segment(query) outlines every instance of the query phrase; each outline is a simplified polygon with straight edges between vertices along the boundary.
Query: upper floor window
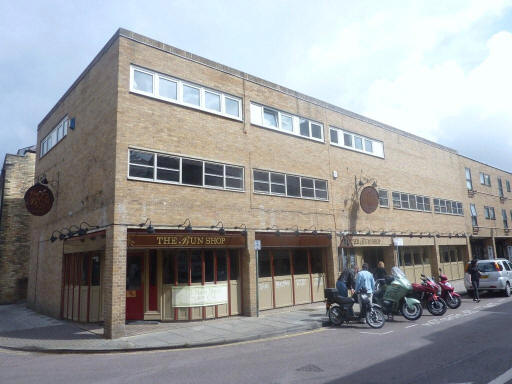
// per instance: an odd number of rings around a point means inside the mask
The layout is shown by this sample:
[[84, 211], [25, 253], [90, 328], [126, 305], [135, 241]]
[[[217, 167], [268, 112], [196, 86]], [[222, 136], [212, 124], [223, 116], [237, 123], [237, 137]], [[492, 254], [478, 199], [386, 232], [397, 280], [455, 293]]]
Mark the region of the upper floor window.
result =
[[462, 203], [460, 202], [452, 201], [443, 199], [439, 199], [435, 198], [434, 201], [434, 212], [437, 213], [449, 214], [458, 215], [463, 215], [463, 210]]
[[465, 168], [466, 181], [467, 189], [469, 190], [473, 190], [471, 174], [471, 170], [469, 168]]
[[411, 194], [398, 192], [392, 192], [393, 208], [398, 209], [405, 209], [412, 210], [429, 212], [431, 211], [430, 198], [423, 196]]
[[69, 124], [69, 120], [67, 116], [61, 120], [52, 130], [41, 142], [40, 147], [40, 157], [44, 156], [47, 152], [51, 149], [66, 136]]
[[499, 195], [500, 197], [504, 197], [503, 187], [501, 178], [498, 177], [497, 179], [498, 183], [498, 189]]
[[256, 104], [251, 102], [250, 106], [251, 114], [251, 123], [257, 125], [294, 135], [317, 141], [324, 142], [323, 131], [323, 125], [318, 122], [301, 117], [269, 107]]
[[231, 190], [236, 190], [243, 191], [244, 187], [244, 167], [236, 166], [216, 162], [212, 162], [177, 156], [138, 150], [130, 149], [129, 154], [129, 168], [128, 172], [129, 178], [134, 179], [185, 185]]
[[495, 214], [495, 212], [494, 207], [492, 207], [484, 206], [485, 218], [487, 219], [494, 220], [496, 219]]
[[382, 207], [389, 207], [388, 192], [387, 190], [380, 189], [378, 190], [379, 202], [379, 206]]
[[472, 226], [477, 227], [478, 225], [477, 217], [477, 213], [476, 208], [474, 204], [470, 204], [470, 210], [472, 222]]
[[511, 190], [510, 181], [508, 180], [506, 180], [506, 188], [507, 192], [511, 192]]
[[383, 142], [363, 136], [337, 128], [330, 126], [330, 141], [332, 145], [372, 155], [379, 157], [384, 158], [384, 153]]
[[508, 224], [507, 213], [505, 209], [502, 209], [502, 213], [503, 223], [505, 229], [508, 229]]
[[254, 185], [254, 192], [267, 194], [309, 199], [324, 200], [328, 200], [327, 185], [327, 181], [323, 180], [289, 174], [280, 173], [253, 169]]
[[240, 120], [242, 120], [242, 102], [240, 98], [215, 90], [179, 79], [175, 78], [149, 70], [137, 67], [132, 65], [130, 68], [131, 75], [130, 90], [133, 92], [153, 97], [173, 103], [183, 105], [219, 115]]
[[491, 186], [491, 182], [490, 175], [486, 174], [481, 172], [480, 175], [480, 182], [482, 185]]

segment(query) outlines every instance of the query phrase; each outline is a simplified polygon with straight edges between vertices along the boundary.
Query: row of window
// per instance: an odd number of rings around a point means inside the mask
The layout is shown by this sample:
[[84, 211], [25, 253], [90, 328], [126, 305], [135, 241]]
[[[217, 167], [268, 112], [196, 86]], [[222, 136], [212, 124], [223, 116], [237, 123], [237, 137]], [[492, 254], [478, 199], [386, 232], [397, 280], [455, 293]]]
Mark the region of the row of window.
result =
[[346, 131], [338, 128], [330, 127], [330, 140], [331, 144], [340, 147], [356, 151], [365, 153], [384, 158], [384, 154], [383, 143], [379, 141]]
[[41, 142], [40, 149], [40, 157], [44, 156], [47, 152], [51, 149], [67, 135], [68, 126], [69, 124], [69, 120], [67, 116], [61, 120], [52, 130]]
[[[392, 191], [393, 208], [429, 212], [431, 212], [431, 198], [424, 196], [400, 192]], [[440, 213], [458, 215], [463, 215], [462, 203], [454, 201], [435, 198], [433, 200], [435, 213]], [[388, 190], [378, 189], [379, 199], [379, 205], [382, 207], [389, 207]]]
[[291, 197], [295, 197], [309, 199], [328, 200], [327, 187], [327, 181], [300, 176], [259, 170], [253, 170], [254, 182], [254, 192], [275, 195], [279, 195]]
[[[495, 210], [494, 207], [484, 206], [484, 215], [485, 219], [492, 220], [496, 220]], [[478, 224], [477, 213], [476, 209], [475, 204], [470, 204], [470, 210], [472, 221], [472, 225], [477, 228]], [[502, 215], [503, 225], [505, 229], [508, 229], [508, 220], [507, 213], [506, 209], [502, 209]], [[512, 221], [512, 210], [510, 210], [510, 215]]]
[[241, 99], [221, 92], [161, 74], [145, 69], [131, 66], [131, 91], [160, 99], [174, 103], [180, 104], [237, 119], [241, 119], [242, 113], [242, 106]]
[[[491, 187], [491, 179], [490, 175], [482, 172], [480, 172], [480, 184]], [[467, 189], [471, 191], [473, 188], [471, 173], [471, 171], [469, 168], [465, 168], [465, 172]], [[499, 176], [497, 179], [499, 196], [504, 198], [504, 194], [502, 180]], [[505, 180], [505, 183], [507, 192], [511, 192], [511, 185], [509, 180]]]

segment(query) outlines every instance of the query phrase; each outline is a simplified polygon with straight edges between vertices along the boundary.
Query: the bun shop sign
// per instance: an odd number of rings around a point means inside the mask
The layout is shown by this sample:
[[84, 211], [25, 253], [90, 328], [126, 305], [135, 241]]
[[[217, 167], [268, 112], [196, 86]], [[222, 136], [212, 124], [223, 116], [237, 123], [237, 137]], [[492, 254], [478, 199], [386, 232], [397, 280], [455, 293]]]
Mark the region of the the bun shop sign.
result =
[[218, 248], [244, 248], [246, 244], [246, 237], [239, 233], [233, 234], [225, 234], [221, 235], [217, 233], [167, 233], [158, 233], [152, 234], [132, 232], [128, 232], [127, 240], [129, 248]]

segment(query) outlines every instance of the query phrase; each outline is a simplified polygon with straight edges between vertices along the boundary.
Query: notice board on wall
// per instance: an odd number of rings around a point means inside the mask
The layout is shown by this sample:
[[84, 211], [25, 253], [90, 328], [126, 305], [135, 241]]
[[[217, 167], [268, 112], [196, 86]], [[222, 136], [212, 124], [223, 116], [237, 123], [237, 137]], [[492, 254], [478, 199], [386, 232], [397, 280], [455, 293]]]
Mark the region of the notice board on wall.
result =
[[228, 287], [226, 282], [208, 285], [182, 286], [172, 287], [172, 307], [192, 307], [216, 305], [227, 304], [228, 302]]

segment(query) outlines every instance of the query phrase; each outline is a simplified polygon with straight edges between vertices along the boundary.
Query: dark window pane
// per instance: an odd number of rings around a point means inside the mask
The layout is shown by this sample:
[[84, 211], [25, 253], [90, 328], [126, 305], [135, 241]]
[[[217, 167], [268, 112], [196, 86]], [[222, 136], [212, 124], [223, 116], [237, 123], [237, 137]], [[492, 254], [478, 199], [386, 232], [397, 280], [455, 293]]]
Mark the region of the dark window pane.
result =
[[254, 189], [255, 191], [264, 192], [269, 192], [269, 185], [270, 184], [266, 183], [255, 182], [254, 185]]
[[303, 178], [301, 179], [302, 187], [310, 188], [313, 188], [313, 180], [311, 179]]
[[327, 191], [320, 190], [316, 190], [316, 196], [314, 196], [318, 199], [327, 199]]
[[223, 165], [212, 163], [205, 163], [205, 173], [210, 174], [223, 176]]
[[291, 274], [290, 264], [289, 251], [287, 250], [273, 250], [274, 276], [282, 276]]
[[270, 265], [270, 255], [268, 251], [266, 250], [263, 250], [259, 251], [259, 261], [258, 265], [259, 269], [259, 277], [269, 277], [271, 276]]
[[404, 262], [405, 266], [412, 266], [412, 259], [411, 255], [407, 250], [404, 254]]
[[89, 273], [89, 264], [90, 256], [86, 254], [82, 256], [82, 263], [81, 278], [80, 285], [85, 286], [83, 285], [88, 285]]
[[271, 184], [271, 193], [284, 194], [285, 194], [285, 186], [280, 184]]
[[140, 166], [130, 165], [129, 174], [132, 177], [144, 178], [149, 179], [153, 179], [154, 168], [150, 167], [146, 167]]
[[309, 121], [305, 119], [300, 119], [300, 134], [303, 136], [308, 136], [309, 138]]
[[326, 190], [327, 188], [327, 182], [322, 180], [315, 180], [315, 188], [317, 189]]
[[311, 252], [311, 272], [314, 273], [322, 273], [324, 272], [322, 259], [322, 255], [321, 250], [317, 249], [312, 249]]
[[217, 260], [217, 281], [226, 281], [227, 279], [227, 270], [226, 255], [224, 250], [218, 250], [217, 252], [216, 250]]
[[285, 176], [282, 174], [271, 173], [271, 182], [274, 183], [280, 183], [284, 184], [285, 180]]
[[164, 254], [163, 263], [163, 284], [174, 284], [175, 282], [174, 256], [171, 252], [167, 252]]
[[159, 167], [168, 168], [172, 169], [179, 170], [179, 158], [160, 155], [158, 155], [157, 158], [157, 166]]
[[213, 282], [214, 280], [214, 258], [213, 251], [208, 250], [204, 252], [205, 276], [205, 282]]
[[144, 152], [131, 150], [130, 153], [130, 163], [152, 166], [154, 165], [154, 156], [152, 153], [148, 153]]
[[411, 209], [415, 209], [417, 208], [416, 203], [416, 196], [414, 195], [409, 195], [409, 201], [410, 207]]
[[228, 188], [239, 189], [243, 189], [242, 180], [240, 179], [226, 178], [226, 187]]
[[239, 178], [243, 178], [243, 168], [238, 167], [226, 166], [226, 176], [236, 177]]
[[99, 286], [100, 284], [100, 256], [92, 256], [92, 268], [91, 285], [94, 286]]
[[424, 253], [423, 256], [423, 264], [430, 264], [430, 262], [429, 255], [426, 253]]
[[363, 150], [363, 141], [361, 137], [355, 136], [354, 137], [354, 145], [356, 149]]
[[315, 138], [322, 139], [322, 128], [321, 126], [317, 124], [311, 123], [311, 136]]
[[290, 196], [300, 196], [300, 178], [296, 176], [292, 176], [288, 175], [286, 178], [287, 182], [287, 195]]
[[422, 258], [420, 253], [414, 253], [414, 264], [417, 265], [422, 265]]
[[142, 258], [138, 256], [130, 256], [130, 254], [127, 258], [126, 281], [126, 290], [137, 290], [141, 288], [141, 276], [142, 278], [141, 270]]
[[202, 172], [203, 174], [202, 166], [202, 162], [186, 159], [182, 159], [182, 184], [199, 185], [203, 185], [202, 178]]
[[239, 277], [239, 268], [238, 251], [236, 250], [231, 250], [229, 251], [230, 257], [230, 280], [237, 280]]
[[307, 197], [314, 198], [314, 190], [309, 188], [302, 188], [302, 195], [303, 197]]
[[294, 250], [293, 255], [293, 266], [294, 274], [297, 275], [304, 274], [308, 274], [307, 253], [305, 250]]
[[196, 250], [198, 251], [192, 251], [191, 258], [191, 282], [194, 283], [198, 283], [202, 282], [202, 268], [201, 251]]
[[212, 186], [221, 187], [225, 186], [223, 184], [223, 177], [205, 175], [205, 185]]
[[427, 211], [431, 211], [430, 202], [430, 198], [424, 197], [424, 202], [425, 208], [423, 208]]
[[179, 171], [175, 171], [162, 169], [157, 169], [157, 179], [160, 180], [166, 181], [179, 182]]
[[268, 172], [258, 171], [255, 170], [254, 173], [254, 180], [256, 181], [260, 181], [267, 182], [268, 184], [269, 178], [269, 174]]
[[278, 115], [277, 111], [272, 110], [265, 108], [264, 109], [264, 121], [265, 125], [273, 127], [277, 127], [278, 125]]
[[186, 252], [187, 251], [180, 251], [177, 257], [178, 257], [178, 266], [177, 264], [178, 272], [178, 283], [181, 284], [188, 283], [189, 272], [188, 263], [188, 256]]
[[347, 146], [352, 147], [352, 135], [348, 134], [345, 133], [344, 136], [344, 145]]
[[330, 141], [337, 144], [338, 142], [338, 131], [333, 129], [331, 129], [330, 132]]

